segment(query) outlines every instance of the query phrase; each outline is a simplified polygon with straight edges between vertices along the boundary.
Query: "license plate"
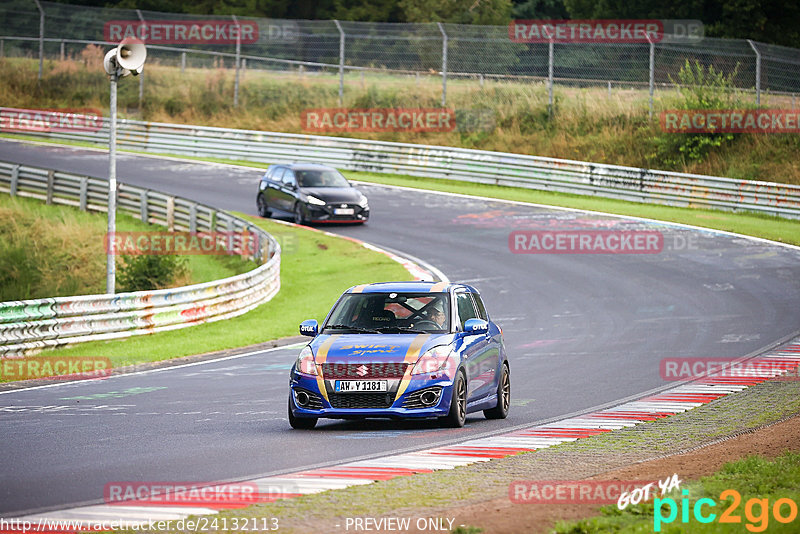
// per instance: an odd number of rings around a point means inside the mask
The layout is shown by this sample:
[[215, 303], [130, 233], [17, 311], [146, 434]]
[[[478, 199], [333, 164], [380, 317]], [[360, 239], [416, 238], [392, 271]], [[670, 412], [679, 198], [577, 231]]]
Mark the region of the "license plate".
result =
[[353, 215], [354, 213], [354, 209], [352, 208], [335, 208], [334, 210], [334, 214], [337, 215]]
[[361, 392], [386, 392], [388, 389], [388, 383], [384, 380], [336, 380], [334, 386], [335, 393], [348, 393], [352, 392], [356, 393]]

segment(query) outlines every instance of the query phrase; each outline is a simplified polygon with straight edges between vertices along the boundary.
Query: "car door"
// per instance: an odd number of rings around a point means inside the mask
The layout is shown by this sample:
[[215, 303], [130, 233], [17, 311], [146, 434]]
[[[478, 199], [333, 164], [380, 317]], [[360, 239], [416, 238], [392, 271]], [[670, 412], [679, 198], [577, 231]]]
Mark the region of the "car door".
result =
[[280, 205], [280, 190], [282, 186], [282, 177], [287, 168], [283, 167], [277, 167], [270, 175], [265, 193], [268, 205], [271, 209], [282, 209]]
[[279, 194], [280, 198], [280, 204], [279, 209], [289, 212], [293, 212], [296, 199], [297, 189], [297, 182], [295, 174], [292, 170], [287, 168], [283, 175]]
[[497, 356], [493, 355], [491, 339], [487, 334], [464, 334], [464, 325], [468, 319], [479, 318], [475, 304], [470, 293], [466, 291], [458, 291], [455, 293], [457, 326], [462, 338], [462, 358], [464, 362], [463, 366], [467, 374], [468, 396], [468, 402], [482, 398], [494, 391]]

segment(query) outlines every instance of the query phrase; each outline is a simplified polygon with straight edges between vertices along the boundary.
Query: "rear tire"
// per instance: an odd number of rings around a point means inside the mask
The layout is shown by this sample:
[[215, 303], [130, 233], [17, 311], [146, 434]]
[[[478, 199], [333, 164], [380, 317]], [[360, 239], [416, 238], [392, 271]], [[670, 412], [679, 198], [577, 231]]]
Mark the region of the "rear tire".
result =
[[501, 376], [498, 382], [497, 395], [498, 401], [497, 406], [491, 409], [484, 410], [484, 414], [487, 419], [505, 419], [508, 415], [510, 403], [510, 394], [511, 390], [510, 383], [510, 375], [508, 367], [505, 363], [502, 366]]
[[305, 225], [307, 221], [304, 214], [303, 215], [302, 207], [300, 203], [296, 203], [294, 209], [294, 220], [295, 224], [300, 225]]
[[453, 386], [449, 414], [439, 419], [443, 426], [451, 428], [459, 428], [464, 426], [466, 417], [467, 392], [466, 381], [463, 371], [459, 371], [456, 376]]
[[271, 214], [266, 201], [263, 196], [259, 194], [257, 198], [257, 209], [259, 216], [265, 218], [270, 218]]
[[316, 418], [305, 418], [295, 417], [292, 412], [291, 407], [292, 402], [290, 397], [288, 409], [288, 414], [289, 422], [292, 428], [297, 429], [313, 429], [317, 423], [318, 419]]

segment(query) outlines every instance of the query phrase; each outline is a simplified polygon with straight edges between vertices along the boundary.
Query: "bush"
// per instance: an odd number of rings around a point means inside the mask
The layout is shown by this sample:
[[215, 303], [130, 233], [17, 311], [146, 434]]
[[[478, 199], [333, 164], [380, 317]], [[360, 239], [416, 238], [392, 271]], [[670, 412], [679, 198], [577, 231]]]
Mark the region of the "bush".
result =
[[[690, 110], [707, 109], [711, 110], [741, 108], [741, 104], [735, 93], [732, 80], [737, 76], [738, 64], [732, 73], [727, 76], [710, 65], [706, 68], [698, 60], [692, 65], [687, 59], [678, 76], [678, 82], [670, 77], [670, 81], [678, 85], [681, 96], [676, 103], [676, 109]], [[687, 164], [703, 160], [712, 150], [732, 141], [736, 138], [736, 134], [721, 132], [710, 132], [708, 133], [673, 133], [658, 135], [655, 139], [656, 151], [655, 164], [671, 167], [687, 166]]]
[[160, 289], [170, 286], [178, 278], [186, 275], [188, 271], [186, 259], [172, 255], [141, 255], [139, 256], [123, 256], [123, 262], [118, 271], [117, 279], [120, 290], [125, 292], [134, 291], [142, 291]]

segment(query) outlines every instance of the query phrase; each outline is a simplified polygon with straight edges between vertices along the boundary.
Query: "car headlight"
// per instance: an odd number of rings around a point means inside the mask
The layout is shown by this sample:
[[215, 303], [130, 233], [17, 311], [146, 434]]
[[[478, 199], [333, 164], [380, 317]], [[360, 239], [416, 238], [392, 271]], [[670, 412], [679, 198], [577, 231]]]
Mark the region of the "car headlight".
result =
[[326, 205], [326, 202], [313, 196], [309, 195], [307, 197], [307, 202], [310, 204], [322, 206]]
[[360, 199], [358, 203], [360, 207], [365, 208], [369, 207], [368, 206], [368, 201], [367, 197], [362, 194]]
[[319, 376], [315, 362], [313, 353], [310, 346], [305, 346], [301, 351], [295, 364], [296, 371], [302, 374], [314, 376]]
[[452, 378], [455, 372], [456, 363], [450, 346], [437, 346], [428, 350], [419, 358], [411, 372], [412, 375], [439, 373], [443, 373]]

